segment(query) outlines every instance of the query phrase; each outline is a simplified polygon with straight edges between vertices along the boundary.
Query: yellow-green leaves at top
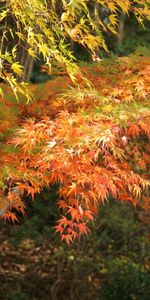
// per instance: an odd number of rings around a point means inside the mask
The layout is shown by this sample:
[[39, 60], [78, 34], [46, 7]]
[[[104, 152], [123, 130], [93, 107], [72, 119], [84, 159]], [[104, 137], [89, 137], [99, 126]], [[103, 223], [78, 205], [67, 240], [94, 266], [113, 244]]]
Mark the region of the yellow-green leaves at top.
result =
[[[12, 71], [17, 77], [23, 74], [23, 69], [20, 62], [18, 61], [17, 54], [20, 48], [25, 49], [31, 58], [36, 59], [42, 55], [45, 62], [50, 68], [54, 61], [69, 72], [70, 77], [76, 82], [78, 68], [72, 66], [75, 66], [75, 58], [71, 50], [71, 40], [85, 47], [94, 59], [100, 54], [101, 49], [107, 52], [107, 47], [102, 33], [107, 30], [117, 35], [118, 30], [118, 22], [121, 12], [128, 14], [131, 10], [141, 24], [143, 21], [144, 17], [150, 18], [150, 11], [149, 0], [136, 0], [132, 1], [126, 0], [69, 0], [54, 0], [50, 1], [42, 0], [7, 0], [7, 2], [3, 1], [3, 5], [0, 12], [0, 20], [2, 23], [2, 31], [1, 54], [6, 58], [1, 60], [0, 78], [5, 81], [6, 77], [12, 78]], [[109, 23], [106, 24], [101, 16], [102, 9], [107, 9]], [[14, 24], [11, 30], [8, 22], [12, 17]], [[9, 69], [5, 64], [6, 60], [10, 63]], [[9, 43], [10, 35], [11, 33], [11, 42]], [[7, 48], [7, 44], [9, 44], [9, 51]], [[5, 70], [8, 70], [6, 75]], [[10, 72], [9, 77], [8, 72]]]

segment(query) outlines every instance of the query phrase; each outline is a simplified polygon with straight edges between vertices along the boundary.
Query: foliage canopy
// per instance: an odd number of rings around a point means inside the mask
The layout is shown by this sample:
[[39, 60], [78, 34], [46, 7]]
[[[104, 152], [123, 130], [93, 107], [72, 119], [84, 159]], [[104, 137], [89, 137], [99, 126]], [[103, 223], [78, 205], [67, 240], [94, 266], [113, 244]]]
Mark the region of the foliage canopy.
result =
[[[9, 101], [10, 96], [2, 101], [2, 105], [7, 108], [8, 114], [3, 116], [4, 123], [1, 124], [2, 139], [3, 143], [1, 147], [1, 168], [0, 172], [1, 184], [1, 205], [4, 206], [4, 197], [6, 193], [10, 209], [14, 208], [24, 213], [24, 203], [22, 199], [24, 194], [30, 195], [34, 198], [35, 193], [39, 193], [45, 186], [49, 187], [57, 184], [59, 197], [58, 205], [62, 213], [56, 229], [68, 243], [83, 234], [88, 234], [88, 223], [94, 219], [99, 204], [103, 204], [111, 198], [118, 200], [122, 202], [127, 201], [149, 210], [149, 172], [150, 150], [149, 146], [150, 130], [149, 88], [150, 78], [149, 74], [150, 64], [149, 57], [134, 55], [128, 57], [104, 61], [101, 65], [93, 64], [88, 66], [84, 65], [81, 69], [93, 84], [93, 89], [80, 89], [75, 86], [68, 87], [71, 83], [69, 77], [59, 77], [40, 86], [30, 86], [38, 98], [27, 106], [22, 103], [17, 105], [19, 111], [16, 111], [15, 105]], [[8, 211], [3, 217], [13, 220], [17, 219], [14, 212]], [[12, 136], [11, 130], [17, 126], [18, 123], [19, 127]], [[8, 118], [13, 113], [13, 120]], [[22, 121], [27, 116], [26, 120]]]

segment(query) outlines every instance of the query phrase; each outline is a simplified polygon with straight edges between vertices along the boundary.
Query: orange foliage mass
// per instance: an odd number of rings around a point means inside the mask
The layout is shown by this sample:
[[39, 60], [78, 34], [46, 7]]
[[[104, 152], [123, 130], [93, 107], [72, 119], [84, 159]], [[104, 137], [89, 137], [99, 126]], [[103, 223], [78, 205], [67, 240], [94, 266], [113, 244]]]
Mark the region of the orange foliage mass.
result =
[[[56, 227], [56, 232], [60, 233], [62, 239], [69, 243], [81, 235], [88, 235], [88, 223], [94, 219], [99, 204], [104, 204], [110, 197], [122, 202], [129, 201], [135, 205], [140, 205], [146, 209], [149, 209], [149, 173], [150, 151], [149, 143], [150, 135], [150, 111], [149, 107], [150, 87], [150, 76], [147, 71], [150, 67], [150, 61], [148, 57], [131, 58], [121, 58], [114, 62], [107, 61], [100, 65], [90, 65], [82, 68], [93, 85], [89, 88], [66, 87], [70, 84], [70, 80], [67, 76], [48, 81], [39, 91], [39, 86], [31, 86], [38, 98], [27, 106], [19, 103], [20, 111], [16, 118], [16, 125], [20, 125], [13, 137], [11, 133], [3, 141], [0, 157], [1, 164], [0, 175], [1, 183], [11, 179], [11, 184], [7, 184], [9, 188], [9, 198], [11, 193], [15, 199], [12, 206], [23, 212], [25, 208], [20, 205], [20, 200], [25, 191], [34, 198], [35, 193], [40, 193], [43, 186], [50, 186], [59, 182], [59, 198], [58, 205], [62, 212], [62, 216]], [[20, 196], [14, 192], [14, 183]], [[6, 217], [11, 218], [11, 212], [7, 212]], [[13, 212], [11, 219], [15, 220]], [[1, 133], [5, 129], [1, 126]], [[2, 195], [5, 186], [2, 186]], [[11, 152], [6, 148], [11, 147]]]

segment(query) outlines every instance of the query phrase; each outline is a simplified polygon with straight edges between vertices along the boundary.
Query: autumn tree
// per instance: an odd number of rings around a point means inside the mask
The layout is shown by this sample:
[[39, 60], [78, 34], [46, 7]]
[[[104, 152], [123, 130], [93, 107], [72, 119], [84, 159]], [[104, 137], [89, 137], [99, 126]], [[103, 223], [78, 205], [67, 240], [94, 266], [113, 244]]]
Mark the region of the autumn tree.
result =
[[[25, 69], [17, 59], [20, 47], [26, 46], [26, 50], [31, 57], [36, 60], [41, 54], [45, 61], [46, 69], [49, 73], [54, 61], [69, 73], [72, 83], [68, 77], [48, 83], [48, 88], [51, 94], [46, 95], [46, 87], [43, 88], [43, 94], [38, 102], [34, 100], [25, 106], [19, 103], [20, 114], [13, 113], [14, 123], [19, 127], [12, 136], [8, 115], [4, 115], [5, 125], [1, 125], [1, 130], [3, 134], [0, 159], [1, 163], [0, 175], [1, 195], [1, 215], [6, 219], [17, 220], [13, 208], [24, 214], [24, 205], [23, 198], [25, 194], [34, 198], [35, 193], [40, 193], [43, 187], [50, 187], [57, 183], [59, 196], [58, 205], [63, 215], [56, 226], [56, 230], [68, 243], [89, 232], [88, 225], [95, 217], [98, 205], [106, 202], [111, 198], [122, 202], [127, 201], [147, 209], [149, 208], [149, 171], [148, 167], [150, 155], [148, 140], [150, 138], [149, 107], [148, 103], [150, 94], [149, 85], [150, 81], [149, 72], [150, 65], [148, 56], [141, 57], [137, 56], [121, 58], [113, 62], [102, 62], [96, 66], [79, 68], [75, 62], [75, 58], [69, 47], [68, 42], [70, 38], [90, 51], [94, 61], [99, 60], [98, 54], [101, 48], [107, 51], [102, 32], [108, 30], [116, 34], [118, 30], [118, 22], [121, 12], [127, 14], [131, 11], [135, 14], [139, 22], [143, 22], [143, 18], [150, 15], [149, 1], [90, 1], [81, 0], [53, 2], [37, 1], [23, 1], [3, 1], [1, 16], [4, 28], [2, 36], [1, 59], [1, 79], [9, 84], [17, 97], [18, 92], [26, 95], [30, 101], [30, 95], [24, 82], [18, 82], [18, 76], [22, 77]], [[5, 92], [1, 102], [11, 116], [11, 105], [9, 101], [5, 101]], [[108, 14], [109, 22], [105, 23], [100, 13], [103, 8], [108, 8]], [[15, 22], [15, 31], [9, 28], [7, 21], [11, 14]], [[6, 42], [7, 36], [12, 34], [13, 46], [7, 49]], [[59, 87], [61, 92], [53, 94], [52, 91]], [[6, 86], [2, 85], [3, 90], [6, 91]], [[67, 87], [72, 84], [71, 89]]]

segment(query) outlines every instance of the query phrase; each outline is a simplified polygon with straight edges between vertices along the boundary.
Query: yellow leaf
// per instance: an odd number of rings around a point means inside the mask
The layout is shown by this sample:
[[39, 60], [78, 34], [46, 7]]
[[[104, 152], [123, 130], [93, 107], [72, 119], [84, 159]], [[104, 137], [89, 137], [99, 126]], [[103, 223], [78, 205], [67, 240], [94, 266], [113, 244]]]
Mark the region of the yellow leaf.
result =
[[7, 15], [7, 11], [5, 10], [3, 10], [0, 14], [0, 21], [2, 21]]
[[12, 64], [11, 67], [11, 68], [14, 72], [15, 73], [19, 75], [22, 75], [23, 73], [23, 66], [22, 66], [17, 62], [16, 62]]
[[103, 112], [110, 113], [113, 109], [112, 105], [110, 104], [106, 105], [102, 108], [102, 110]]
[[109, 9], [111, 10], [109, 11], [114, 11], [115, 12], [116, 11], [116, 7], [114, 3], [115, 2], [108, 2], [107, 4]]
[[115, 14], [111, 14], [109, 17], [110, 21], [111, 22], [114, 27], [118, 22], [117, 16]]
[[48, 55], [49, 57], [50, 52], [49, 49], [46, 44], [40, 44], [39, 47], [39, 52], [41, 52], [44, 58], [45, 59]]
[[34, 50], [31, 48], [29, 48], [28, 51], [29, 55], [35, 59], [36, 57], [37, 59], [37, 57]]
[[25, 40], [26, 39], [24, 35], [20, 32], [15, 32], [17, 35], [21, 40]]

